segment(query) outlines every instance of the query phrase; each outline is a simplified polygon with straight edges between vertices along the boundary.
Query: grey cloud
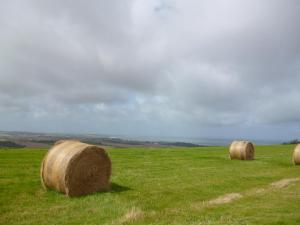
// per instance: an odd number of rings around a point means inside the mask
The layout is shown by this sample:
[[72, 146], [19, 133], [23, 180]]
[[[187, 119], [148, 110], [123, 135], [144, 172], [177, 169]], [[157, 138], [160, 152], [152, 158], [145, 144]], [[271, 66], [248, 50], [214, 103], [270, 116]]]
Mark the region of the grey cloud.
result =
[[[233, 135], [249, 128], [254, 136], [254, 130], [261, 126], [283, 126], [293, 134], [299, 131], [290, 124], [300, 123], [299, 85], [300, 79], [300, 35], [299, 24], [300, 6], [296, 0], [254, 1], [191, 1], [172, 0], [142, 2], [133, 0], [120, 3], [116, 1], [42, 1], [33, 0], [24, 2], [15, 0], [0, 3], [0, 49], [0, 111], [3, 129], [20, 129], [12, 121], [23, 125], [24, 129], [77, 130], [73, 124], [78, 122], [87, 131], [112, 132], [157, 134], [157, 129], [164, 133], [172, 127], [172, 134], [189, 134], [201, 133], [209, 130], [223, 136], [226, 129]], [[116, 124], [122, 124], [124, 128], [119, 130]], [[286, 134], [278, 132], [278, 136]], [[252, 135], [244, 131], [245, 135]]]

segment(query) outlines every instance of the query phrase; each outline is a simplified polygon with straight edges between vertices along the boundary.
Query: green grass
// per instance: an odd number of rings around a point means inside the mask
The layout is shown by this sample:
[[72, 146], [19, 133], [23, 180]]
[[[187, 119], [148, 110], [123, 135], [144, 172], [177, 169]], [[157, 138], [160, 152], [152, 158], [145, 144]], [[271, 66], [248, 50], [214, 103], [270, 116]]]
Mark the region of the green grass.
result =
[[47, 150], [40, 149], [10, 150], [6, 149], [0, 150], [0, 224], [6, 225], [15, 224], [22, 225], [32, 224], [36, 225], [63, 224], [145, 224], [162, 225], [167, 224], [178, 225], [185, 224], [230, 225], [271, 224], [275, 225], [288, 224], [300, 224], [300, 181], [282, 189], [273, 189], [263, 194], [253, 194], [227, 204], [205, 207], [203, 202], [213, 199], [221, 195], [234, 192], [245, 193], [254, 188], [266, 188], [272, 182], [285, 178], [300, 177], [300, 168], [292, 165], [291, 157], [294, 146], [290, 145], [279, 145], [275, 146], [256, 146], [256, 161], [232, 161], [228, 159], [228, 150], [224, 147], [182, 148], [145, 149], [141, 148], [119, 149], [112, 149], [108, 150], [113, 163], [112, 190], [106, 193], [100, 193], [78, 198], [69, 198], [62, 194], [52, 191], [43, 191], [40, 181], [39, 171], [41, 161]]

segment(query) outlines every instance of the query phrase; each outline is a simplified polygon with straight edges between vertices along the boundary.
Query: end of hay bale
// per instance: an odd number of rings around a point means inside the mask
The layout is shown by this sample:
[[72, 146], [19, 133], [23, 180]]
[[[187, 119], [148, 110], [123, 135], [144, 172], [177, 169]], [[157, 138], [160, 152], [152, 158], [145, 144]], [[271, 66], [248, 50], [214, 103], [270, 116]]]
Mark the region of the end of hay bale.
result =
[[63, 141], [56, 142], [54, 146], [49, 151], [42, 162], [41, 169], [41, 177], [43, 186], [47, 188], [54, 189], [71, 197], [76, 196], [80, 196], [102, 191], [108, 191], [110, 186], [109, 181], [111, 173], [111, 162], [109, 157], [105, 150], [97, 146], [86, 144], [79, 141], [61, 140]]
[[296, 146], [293, 153], [293, 161], [294, 165], [300, 165], [300, 144], [296, 145]]
[[237, 141], [233, 141], [230, 146], [229, 151], [229, 153], [230, 159], [249, 160], [253, 160], [254, 158], [254, 146], [251, 142], [244, 140], [241, 140]]

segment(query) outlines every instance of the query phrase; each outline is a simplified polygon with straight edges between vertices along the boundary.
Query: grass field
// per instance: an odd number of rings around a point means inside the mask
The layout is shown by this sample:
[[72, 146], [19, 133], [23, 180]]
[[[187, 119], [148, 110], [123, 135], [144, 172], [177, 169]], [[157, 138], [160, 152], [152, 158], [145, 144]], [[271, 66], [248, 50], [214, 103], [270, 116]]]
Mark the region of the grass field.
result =
[[[54, 191], [43, 191], [40, 181], [39, 171], [41, 161], [47, 150], [42, 149], [10, 150], [4, 149], [0, 150], [0, 225], [7, 225], [14, 224], [18, 225], [27, 224], [41, 225], [86, 224], [153, 224], [157, 225], [172, 224], [177, 225], [184, 224], [231, 225], [268, 224], [279, 225], [288, 224], [293, 225], [300, 224], [300, 180], [279, 188], [269, 184], [287, 178], [300, 178], [300, 168], [292, 164], [291, 157], [294, 146], [290, 145], [278, 145], [274, 146], [256, 146], [256, 159], [252, 161], [232, 161], [228, 159], [228, 149], [223, 147], [181, 148], [145, 149], [140, 148], [122, 149], [112, 149], [108, 150], [113, 163], [112, 190], [106, 193], [99, 193], [89, 196], [71, 199]], [[239, 193], [242, 197], [231, 202], [223, 204], [210, 204], [210, 200], [229, 193]]]

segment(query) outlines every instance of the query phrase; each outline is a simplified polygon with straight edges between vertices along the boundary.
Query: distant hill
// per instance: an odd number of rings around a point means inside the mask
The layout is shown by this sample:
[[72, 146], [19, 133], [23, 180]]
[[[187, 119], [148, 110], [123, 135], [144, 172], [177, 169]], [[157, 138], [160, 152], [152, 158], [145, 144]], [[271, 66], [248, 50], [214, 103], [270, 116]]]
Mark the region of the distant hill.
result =
[[292, 140], [291, 140], [287, 142], [283, 142], [282, 144], [284, 145], [291, 144], [299, 144], [300, 142], [300, 140], [296, 139]]
[[11, 141], [0, 141], [0, 147], [7, 147], [18, 148], [22, 148], [26, 147], [25, 145], [21, 145]]
[[133, 147], [169, 147], [202, 147], [205, 145], [201, 145], [192, 143], [176, 141], [161, 141], [137, 140], [125, 138], [113, 137], [103, 135], [103, 136], [95, 134], [69, 134], [41, 133], [21, 132], [5, 131], [0, 131], [0, 147], [8, 147], [21, 148], [25, 147], [36, 148], [48, 148], [52, 146], [56, 141], [61, 140], [65, 140], [69, 139], [74, 140], [79, 140], [86, 143], [108, 147], [124, 148]]

